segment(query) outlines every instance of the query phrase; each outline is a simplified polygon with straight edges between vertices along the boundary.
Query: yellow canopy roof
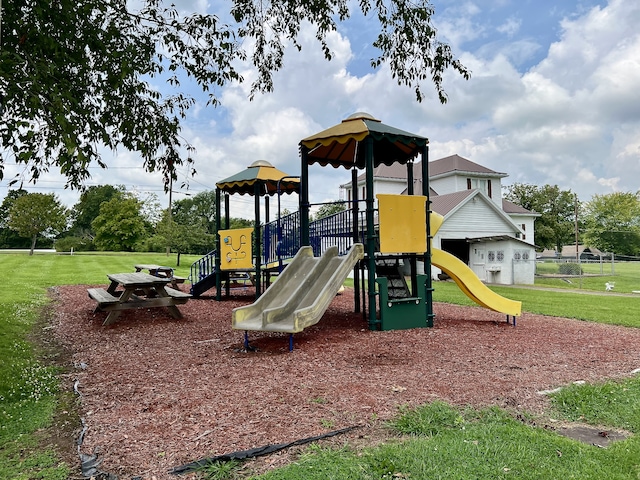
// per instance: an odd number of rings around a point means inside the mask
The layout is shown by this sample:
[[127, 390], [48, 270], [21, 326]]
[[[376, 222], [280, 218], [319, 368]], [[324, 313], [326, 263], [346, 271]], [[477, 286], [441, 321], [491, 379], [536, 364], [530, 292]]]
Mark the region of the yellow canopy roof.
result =
[[278, 169], [268, 162], [264, 160], [259, 160], [254, 162], [244, 170], [221, 181], [216, 183], [217, 188], [227, 193], [234, 194], [234, 193], [255, 195], [255, 185], [259, 183], [260, 195], [273, 195], [277, 193], [278, 189], [278, 183], [280, 183], [280, 192], [290, 194], [299, 191], [299, 178], [292, 177]]
[[357, 167], [361, 169], [365, 167], [364, 149], [361, 142], [371, 136], [373, 147], [374, 168], [381, 164], [390, 165], [396, 163], [404, 164], [415, 158], [428, 143], [428, 139], [384, 124], [367, 113], [360, 112], [352, 115], [339, 124], [304, 139], [299, 144], [309, 149], [308, 158], [308, 164], [318, 163], [323, 166], [330, 165], [336, 168], [340, 166], [347, 168]]

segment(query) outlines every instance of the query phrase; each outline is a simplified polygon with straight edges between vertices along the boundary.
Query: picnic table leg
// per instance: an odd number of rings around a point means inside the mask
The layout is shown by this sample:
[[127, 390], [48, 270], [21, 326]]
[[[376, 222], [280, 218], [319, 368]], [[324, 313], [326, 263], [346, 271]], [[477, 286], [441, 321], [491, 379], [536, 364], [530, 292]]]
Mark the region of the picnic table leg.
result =
[[[118, 296], [116, 291], [118, 284], [117, 282], [111, 282], [111, 283], [107, 289], [107, 292], [111, 294], [111, 295]], [[98, 303], [93, 312], [94, 313], [101, 311], [100, 304], [101, 303]]]
[[112, 281], [106, 291], [112, 295], [116, 296], [115, 293], [117, 288], [119, 284], [118, 282]]
[[[183, 317], [180, 311], [175, 304], [167, 306], [167, 307], [170, 313], [173, 318], [178, 319], [183, 318]], [[172, 298], [166, 291], [164, 287], [160, 286], [159, 285], [156, 289], [158, 296], [163, 297], [168, 297], [172, 299]]]
[[[113, 310], [109, 312], [102, 325], [105, 326], [109, 325], [117, 320], [121, 313], [121, 310]], [[133, 293], [133, 289], [125, 289], [119, 298], [120, 298], [119, 305], [127, 301]], [[112, 284], [113, 286], [113, 281]]]

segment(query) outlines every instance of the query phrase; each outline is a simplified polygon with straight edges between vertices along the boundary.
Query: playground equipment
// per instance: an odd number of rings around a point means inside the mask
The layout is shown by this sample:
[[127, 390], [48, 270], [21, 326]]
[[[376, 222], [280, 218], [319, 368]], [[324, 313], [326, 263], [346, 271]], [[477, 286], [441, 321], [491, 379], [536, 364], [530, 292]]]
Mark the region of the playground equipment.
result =
[[[377, 197], [379, 204], [380, 253], [403, 252], [418, 252], [426, 250], [427, 236], [424, 228], [427, 197], [421, 196], [414, 196], [379, 194]], [[515, 317], [521, 315], [521, 302], [508, 299], [497, 294], [487, 287], [468, 266], [450, 253], [431, 247], [431, 263], [447, 273], [467, 296], [481, 306], [507, 315], [507, 322], [512, 315], [514, 326], [516, 322]], [[381, 330], [422, 327], [426, 324], [422, 302], [425, 297], [424, 284], [425, 280], [424, 276], [417, 276], [418, 296], [391, 300], [388, 291], [388, 279], [379, 277], [376, 281], [379, 285]], [[432, 234], [435, 235], [442, 224], [444, 217], [432, 211], [429, 216]]]
[[[301, 248], [288, 266], [258, 300], [252, 304], [234, 309], [232, 315], [232, 328], [248, 331], [252, 330], [278, 332], [294, 334], [318, 322], [341, 287], [344, 281], [357, 262], [364, 257], [364, 249], [362, 244], [354, 244], [345, 256], [339, 256], [337, 247], [331, 247], [320, 257], [314, 257], [312, 248], [308, 246]], [[290, 336], [290, 350], [294, 338]], [[244, 344], [248, 344], [247, 335]]]
[[[216, 229], [219, 233], [216, 240], [216, 249], [210, 252], [192, 265], [190, 277], [192, 282], [191, 293], [196, 298], [211, 288], [216, 287], [216, 299], [220, 301], [222, 294], [222, 283], [226, 281], [226, 294], [229, 295], [229, 280], [237, 272], [245, 274], [250, 271], [254, 272], [257, 299], [261, 294], [261, 278], [263, 271], [268, 276], [273, 265], [263, 265], [262, 244], [260, 240], [260, 199], [264, 197], [265, 224], [269, 222], [269, 196], [278, 195], [285, 193], [289, 194], [299, 192], [299, 179], [279, 170], [265, 160], [257, 160], [243, 170], [221, 181], [216, 183]], [[250, 246], [249, 250], [243, 250], [245, 254], [242, 266], [237, 264], [238, 254], [229, 251], [231, 238], [224, 235], [233, 235], [230, 225], [229, 196], [233, 194], [248, 195], [254, 196], [255, 224], [253, 231], [253, 240], [250, 233], [245, 233], [243, 243]], [[224, 231], [222, 226], [221, 204], [224, 195]], [[264, 248], [269, 251], [269, 240], [265, 236]], [[234, 262], [225, 262], [228, 254], [235, 258]], [[235, 243], [239, 246], [240, 238]], [[224, 238], [229, 239], [226, 244]]]
[[433, 248], [432, 253], [432, 264], [439, 268], [452, 278], [465, 295], [482, 307], [498, 312], [507, 314], [507, 321], [509, 321], [509, 316], [513, 316], [513, 323], [516, 323], [516, 316], [521, 316], [521, 302], [508, 299], [499, 295], [486, 286], [468, 266], [456, 257], [439, 249]]
[[[252, 258], [256, 281], [256, 303], [233, 311], [232, 327], [236, 329], [284, 332], [292, 335], [317, 322], [351, 269], [354, 275], [354, 308], [357, 313], [362, 310], [371, 330], [384, 330], [433, 326], [433, 288], [431, 272], [432, 263], [450, 275], [468, 296], [484, 307], [513, 316], [520, 315], [521, 304], [497, 295], [482, 283], [469, 268], [450, 254], [432, 248], [431, 241], [443, 221], [442, 217], [432, 213], [429, 206], [428, 139], [391, 127], [364, 113], [356, 113], [335, 126], [300, 141], [301, 177], [291, 177], [264, 161], [255, 162], [247, 170], [217, 183], [216, 198], [218, 213], [222, 192], [225, 196], [226, 230], [222, 230], [219, 212], [215, 220], [220, 234], [217, 244], [220, 255], [211, 256], [204, 262], [205, 266], [213, 265], [213, 271], [196, 277], [202, 278], [194, 288], [215, 278], [216, 299], [220, 300], [221, 282], [225, 277], [223, 265], [228, 257], [230, 268], [239, 269], [240, 245], [253, 251], [242, 259]], [[344, 202], [351, 208], [330, 217], [310, 223], [309, 167], [316, 163], [323, 165], [351, 169], [353, 197]], [[232, 239], [229, 227], [228, 196], [232, 193], [249, 194], [255, 197], [256, 221], [252, 240], [253, 248]], [[407, 195], [378, 195], [379, 207], [375, 207], [373, 187], [373, 170], [381, 164], [391, 165], [397, 163], [407, 167]], [[268, 195], [299, 192], [299, 211], [281, 219], [279, 211], [277, 225], [268, 221]], [[266, 278], [270, 278], [272, 264], [279, 267], [280, 277], [262, 294], [260, 284], [261, 271], [265, 265]], [[414, 194], [414, 160], [421, 155], [422, 196]], [[260, 196], [265, 196], [265, 224], [260, 226]], [[358, 169], [364, 170], [365, 187], [360, 190]], [[233, 247], [228, 253], [221, 253], [226, 238]], [[282, 271], [282, 258], [294, 258], [288, 267]], [[420, 260], [424, 265], [424, 275], [418, 275], [417, 265]], [[359, 190], [364, 193], [365, 199], [358, 198]]]

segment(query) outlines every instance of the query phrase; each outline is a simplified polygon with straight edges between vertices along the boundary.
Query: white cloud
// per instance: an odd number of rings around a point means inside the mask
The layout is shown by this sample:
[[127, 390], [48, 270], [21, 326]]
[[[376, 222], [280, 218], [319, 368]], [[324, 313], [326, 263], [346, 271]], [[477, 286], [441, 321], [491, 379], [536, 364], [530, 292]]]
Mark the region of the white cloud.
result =
[[502, 24], [497, 27], [496, 30], [501, 33], [505, 34], [509, 37], [513, 36], [517, 33], [521, 26], [521, 20], [517, 18], [510, 17]]
[[[438, 31], [473, 74], [468, 82], [453, 72], [446, 73], [444, 85], [450, 101], [441, 106], [430, 83], [423, 85], [429, 99], [419, 105], [410, 89], [397, 86], [386, 67], [354, 73], [353, 63], [362, 52], [363, 36], [354, 47], [351, 38], [372, 33], [370, 19], [359, 31], [355, 22], [328, 37], [335, 57], [328, 63], [316, 43], [313, 30], [302, 25], [302, 52], [287, 51], [284, 68], [274, 76], [274, 92], [247, 101], [253, 72], [245, 68], [246, 83], [221, 89], [222, 109], [199, 109], [190, 115], [183, 134], [196, 148], [196, 177], [188, 183], [194, 191], [215, 187], [215, 183], [241, 170], [257, 159], [266, 159], [289, 174], [300, 174], [298, 143], [302, 138], [334, 125], [356, 111], [366, 111], [386, 123], [431, 139], [431, 160], [456, 153], [495, 170], [510, 174], [505, 182], [548, 183], [577, 192], [584, 201], [594, 194], [640, 190], [640, 89], [640, 31], [640, 5], [636, 1], [610, 0], [607, 4], [580, 12], [580, 2], [562, 4], [566, 17], [559, 23], [547, 23], [555, 17], [536, 8], [538, 24], [559, 35], [547, 46], [525, 32], [530, 27], [527, 16], [516, 11], [521, 2], [443, 2], [436, 13]], [[120, 167], [141, 166], [141, 161], [132, 154], [120, 151], [112, 160], [110, 152], [104, 158], [112, 168], [106, 172], [95, 170], [92, 183], [161, 186], [160, 175]], [[349, 171], [313, 166], [310, 171], [312, 202], [338, 198], [338, 185], [350, 181]], [[43, 177], [43, 186], [63, 186], [55, 172]], [[237, 206], [252, 215], [252, 199], [242, 198]], [[546, 51], [544, 59], [522, 71], [524, 63]], [[489, 4], [497, 18], [488, 23], [482, 15]], [[283, 198], [290, 210], [297, 208], [296, 196]]]

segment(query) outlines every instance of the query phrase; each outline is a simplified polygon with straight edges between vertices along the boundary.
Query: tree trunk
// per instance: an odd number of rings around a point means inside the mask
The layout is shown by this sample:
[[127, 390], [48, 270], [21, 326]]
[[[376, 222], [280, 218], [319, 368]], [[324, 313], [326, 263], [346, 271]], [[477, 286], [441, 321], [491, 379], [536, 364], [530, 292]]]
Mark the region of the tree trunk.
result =
[[176, 266], [179, 267], [180, 265], [180, 251], [177, 252], [177, 257]]
[[34, 250], [36, 245], [37, 235], [38, 234], [34, 234], [32, 238], [30, 253], [29, 254], [30, 256], [34, 254]]

